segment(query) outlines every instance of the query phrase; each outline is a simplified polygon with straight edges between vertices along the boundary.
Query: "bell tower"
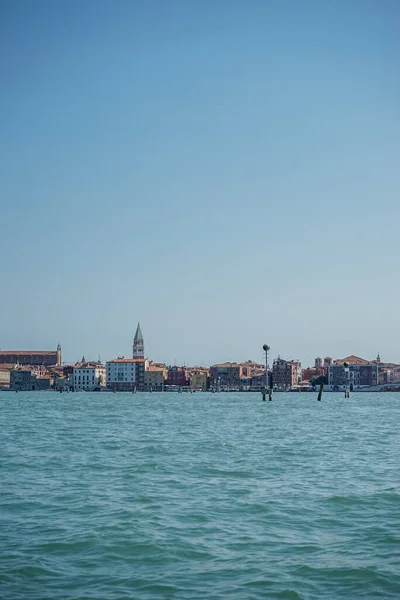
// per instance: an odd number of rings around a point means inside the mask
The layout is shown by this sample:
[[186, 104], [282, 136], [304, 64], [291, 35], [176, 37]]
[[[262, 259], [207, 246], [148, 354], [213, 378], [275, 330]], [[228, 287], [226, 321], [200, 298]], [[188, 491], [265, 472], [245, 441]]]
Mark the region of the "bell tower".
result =
[[139, 358], [144, 359], [144, 342], [143, 337], [140, 326], [139, 322], [137, 328], [134, 338], [133, 343], [133, 355], [132, 353], [133, 358]]

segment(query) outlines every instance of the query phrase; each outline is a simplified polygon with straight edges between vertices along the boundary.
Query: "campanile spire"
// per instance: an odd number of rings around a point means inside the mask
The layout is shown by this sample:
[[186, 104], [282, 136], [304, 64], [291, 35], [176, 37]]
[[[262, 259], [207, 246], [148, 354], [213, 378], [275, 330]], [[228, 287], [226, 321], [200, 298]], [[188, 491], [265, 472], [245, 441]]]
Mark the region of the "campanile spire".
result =
[[140, 326], [140, 323], [138, 323], [136, 331], [133, 342], [133, 358], [140, 358], [144, 359], [144, 341], [142, 333]]

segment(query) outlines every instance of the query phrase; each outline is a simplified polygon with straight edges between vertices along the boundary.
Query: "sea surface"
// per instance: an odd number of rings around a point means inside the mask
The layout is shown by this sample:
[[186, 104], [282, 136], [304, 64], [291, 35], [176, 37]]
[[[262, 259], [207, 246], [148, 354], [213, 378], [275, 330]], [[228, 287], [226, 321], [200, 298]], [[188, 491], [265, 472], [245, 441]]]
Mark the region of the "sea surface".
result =
[[400, 394], [353, 393], [348, 401], [339, 394], [325, 393], [322, 402], [316, 402], [316, 394], [275, 394], [273, 402], [262, 402], [260, 394], [192, 394], [20, 393], [0, 392], [0, 600], [92, 599], [97, 600], [209, 599], [368, 600], [400, 598]]

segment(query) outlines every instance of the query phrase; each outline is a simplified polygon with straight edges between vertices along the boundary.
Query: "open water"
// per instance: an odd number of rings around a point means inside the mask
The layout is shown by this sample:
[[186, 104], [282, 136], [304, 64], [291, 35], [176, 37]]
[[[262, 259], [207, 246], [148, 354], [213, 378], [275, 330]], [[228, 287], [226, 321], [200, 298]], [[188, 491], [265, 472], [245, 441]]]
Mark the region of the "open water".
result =
[[339, 394], [326, 393], [320, 404], [312, 394], [275, 394], [273, 402], [262, 402], [259, 394], [97, 394], [15, 393], [0, 392], [0, 596], [1, 600], [92, 599], [96, 600], [211, 599], [316, 599], [400, 599], [400, 394], [353, 394], [348, 401]]

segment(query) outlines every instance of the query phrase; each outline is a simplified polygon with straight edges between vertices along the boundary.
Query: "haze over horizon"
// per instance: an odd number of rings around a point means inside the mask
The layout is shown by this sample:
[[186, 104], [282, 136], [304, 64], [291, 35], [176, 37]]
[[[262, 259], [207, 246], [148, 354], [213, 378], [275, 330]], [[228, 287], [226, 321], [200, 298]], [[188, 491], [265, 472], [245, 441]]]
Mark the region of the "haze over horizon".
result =
[[383, 361], [400, 362], [398, 309], [399, 301], [400, 146], [399, 3], [394, 0], [283, 1], [245, 0], [194, 1], [172, 0], [78, 2], [3, 0], [0, 11], [2, 93], [0, 97], [2, 207], [0, 323], [1, 349], [51, 349], [61, 342], [65, 362], [82, 357], [105, 360], [130, 353], [137, 322], [141, 322], [148, 357], [169, 363], [210, 364], [227, 360], [263, 360], [262, 343], [270, 343], [272, 357], [298, 358], [307, 366], [318, 356], [342, 357], [352, 353], [373, 360], [379, 352]]

